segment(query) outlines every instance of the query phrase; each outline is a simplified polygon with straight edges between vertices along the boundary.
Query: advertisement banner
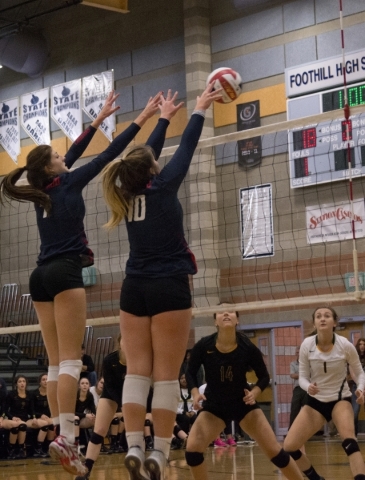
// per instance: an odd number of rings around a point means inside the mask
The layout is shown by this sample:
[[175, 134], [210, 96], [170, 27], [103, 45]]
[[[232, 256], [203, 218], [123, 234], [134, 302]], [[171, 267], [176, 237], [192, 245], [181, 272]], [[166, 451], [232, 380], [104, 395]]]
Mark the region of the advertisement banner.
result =
[[45, 88], [28, 94], [21, 95], [21, 125], [27, 134], [37, 145], [41, 145], [45, 144], [50, 145], [49, 107], [49, 88]]
[[364, 222], [365, 216], [364, 199], [360, 199], [353, 202], [353, 214], [350, 203], [330, 204], [306, 208], [307, 240], [308, 244], [345, 240], [353, 238], [352, 227], [352, 220], [354, 220], [355, 236], [359, 238], [365, 237], [365, 227]]
[[0, 144], [9, 155], [15, 163], [18, 163], [17, 158], [21, 151], [20, 144], [20, 129], [19, 106], [19, 98], [14, 98], [2, 102], [0, 113]]
[[[95, 119], [102, 108], [108, 95], [114, 88], [113, 70], [112, 70], [82, 78], [82, 93], [83, 91], [82, 99], [83, 103], [82, 107], [86, 114], [93, 120]], [[107, 118], [106, 118], [99, 128], [110, 141], [113, 139], [112, 134], [116, 129], [115, 113]]]
[[80, 136], [83, 130], [81, 96], [81, 79], [78, 79], [51, 87], [51, 116], [52, 118], [66, 135], [73, 142]]
[[[258, 165], [261, 163], [262, 155], [261, 136], [257, 137], [254, 137], [243, 140], [239, 140], [237, 143], [238, 147], [238, 163], [240, 167], [248, 169]], [[258, 127], [261, 125], [260, 118], [260, 104], [259, 99], [251, 102], [237, 105], [237, 131], [241, 131]]]

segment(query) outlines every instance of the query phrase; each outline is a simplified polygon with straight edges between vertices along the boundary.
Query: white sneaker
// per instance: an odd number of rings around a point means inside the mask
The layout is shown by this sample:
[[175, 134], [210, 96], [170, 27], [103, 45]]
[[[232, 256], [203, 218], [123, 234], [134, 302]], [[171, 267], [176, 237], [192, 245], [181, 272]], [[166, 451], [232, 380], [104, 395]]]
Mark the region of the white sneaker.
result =
[[167, 462], [165, 455], [161, 451], [157, 450], [153, 450], [149, 457], [145, 460], [144, 464], [147, 471], [149, 472], [151, 480], [164, 480], [165, 473], [165, 469]]
[[59, 461], [65, 470], [75, 476], [79, 475], [80, 476], [85, 475], [88, 471], [86, 467], [82, 463], [79, 457], [77, 444], [71, 444], [67, 441], [65, 437], [60, 435], [50, 444], [49, 449], [49, 453], [51, 457], [54, 461]]
[[144, 465], [145, 455], [141, 448], [137, 446], [133, 446], [129, 448], [129, 449], [124, 461], [125, 466], [129, 472], [130, 480], [150, 480], [150, 479]]

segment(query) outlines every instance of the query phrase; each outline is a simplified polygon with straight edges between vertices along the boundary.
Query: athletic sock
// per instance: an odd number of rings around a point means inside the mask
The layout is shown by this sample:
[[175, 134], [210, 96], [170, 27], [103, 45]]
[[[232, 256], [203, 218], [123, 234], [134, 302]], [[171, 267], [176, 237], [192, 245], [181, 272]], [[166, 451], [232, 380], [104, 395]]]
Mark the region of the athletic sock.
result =
[[95, 461], [91, 459], [87, 458], [86, 457], [85, 464], [85, 465], [89, 472], [91, 472], [92, 469]]
[[140, 447], [143, 452], [145, 452], [145, 445], [143, 431], [139, 431], [141, 432], [130, 432], [126, 433], [126, 437], [129, 449], [130, 447], [136, 446]]
[[311, 466], [311, 467], [303, 472], [307, 477], [310, 480], [320, 480], [321, 477], [318, 474], [312, 465]]
[[154, 439], [154, 450], [158, 450], [162, 452], [167, 460], [169, 456], [171, 442], [171, 438], [164, 438], [155, 436]]
[[74, 444], [75, 442], [75, 427], [74, 423], [75, 415], [74, 413], [60, 413], [59, 417], [60, 419], [60, 433], [61, 435], [66, 437], [66, 439], [70, 444]]

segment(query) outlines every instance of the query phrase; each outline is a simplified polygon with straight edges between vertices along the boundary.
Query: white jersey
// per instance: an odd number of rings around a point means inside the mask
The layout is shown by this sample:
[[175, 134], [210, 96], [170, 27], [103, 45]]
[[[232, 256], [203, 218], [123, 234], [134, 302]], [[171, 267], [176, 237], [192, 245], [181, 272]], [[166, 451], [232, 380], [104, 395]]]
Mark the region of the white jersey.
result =
[[310, 384], [316, 384], [320, 391], [313, 397], [322, 402], [330, 402], [352, 396], [346, 380], [348, 364], [355, 376], [355, 381], [359, 389], [363, 391], [365, 383], [365, 375], [360, 362], [358, 354], [354, 346], [347, 339], [334, 333], [334, 344], [332, 349], [327, 352], [322, 352], [317, 345], [317, 335], [312, 336], [305, 339], [300, 347], [299, 362], [299, 384], [301, 388], [307, 392]]

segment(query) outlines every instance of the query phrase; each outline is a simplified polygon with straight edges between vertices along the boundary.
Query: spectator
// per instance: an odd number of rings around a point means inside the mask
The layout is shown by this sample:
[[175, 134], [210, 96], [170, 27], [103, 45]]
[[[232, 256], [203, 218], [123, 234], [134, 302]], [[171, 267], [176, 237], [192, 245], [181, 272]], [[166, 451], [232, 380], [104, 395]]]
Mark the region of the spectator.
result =
[[176, 422], [179, 427], [187, 434], [189, 434], [190, 428], [194, 422], [196, 417], [196, 413], [193, 409], [193, 398], [187, 384], [185, 374], [180, 375], [180, 400], [178, 406], [176, 418]]
[[[355, 435], [358, 436], [358, 420], [360, 409], [360, 404], [356, 403], [357, 398], [355, 393], [357, 389], [357, 386], [354, 380], [350, 369], [350, 375], [349, 384], [352, 395], [351, 401], [354, 412], [354, 419]], [[357, 342], [355, 347], [358, 354], [361, 365], [363, 370], [365, 371], [365, 338], [359, 338]]]
[[33, 454], [34, 457], [42, 457], [44, 458], [48, 456], [48, 447], [55, 437], [54, 427], [47, 398], [47, 380], [48, 376], [46, 372], [39, 376], [38, 381], [39, 387], [31, 393], [32, 409], [36, 419], [40, 419], [46, 421], [47, 425], [42, 428], [41, 431], [46, 432], [45, 438], [43, 442], [42, 441], [43, 434], [39, 433]]
[[[36, 419], [33, 411], [33, 407], [30, 393], [27, 389], [27, 381], [26, 377], [22, 375], [18, 375], [15, 380], [14, 390], [8, 393], [6, 400], [5, 413], [8, 419], [18, 422], [18, 426], [13, 430], [10, 431], [9, 438], [9, 459], [20, 458], [26, 458], [27, 455], [25, 447], [26, 433], [27, 427], [36, 429], [40, 429], [38, 435], [37, 440], [42, 443], [46, 436], [47, 429], [42, 429], [48, 425], [47, 421], [40, 419]], [[16, 442], [18, 442], [18, 456], [15, 450]]]
[[94, 400], [95, 407], [97, 408], [99, 400], [103, 390], [104, 386], [104, 379], [102, 376], [98, 381], [95, 386], [91, 386], [90, 389], [90, 393], [92, 393]]
[[97, 381], [97, 375], [95, 371], [95, 366], [93, 361], [90, 355], [85, 354], [85, 347], [83, 343], [81, 346], [81, 356], [82, 366], [80, 375], [80, 379], [82, 378], [86, 378], [88, 379], [91, 386], [95, 386]]
[[75, 427], [76, 425], [75, 434], [75, 438], [79, 437], [80, 429], [81, 428], [87, 429], [93, 427], [95, 423], [95, 419], [96, 409], [93, 396], [89, 390], [90, 386], [89, 380], [86, 378], [80, 378], [75, 411]]

